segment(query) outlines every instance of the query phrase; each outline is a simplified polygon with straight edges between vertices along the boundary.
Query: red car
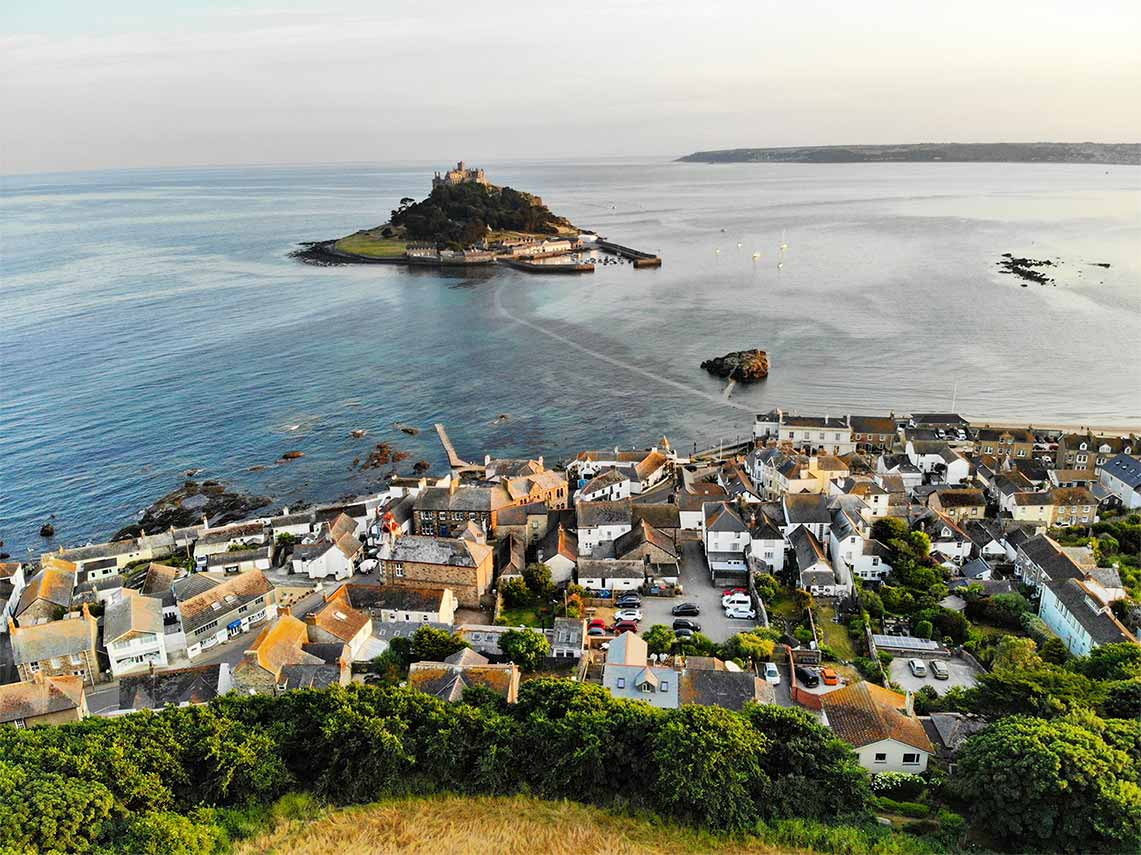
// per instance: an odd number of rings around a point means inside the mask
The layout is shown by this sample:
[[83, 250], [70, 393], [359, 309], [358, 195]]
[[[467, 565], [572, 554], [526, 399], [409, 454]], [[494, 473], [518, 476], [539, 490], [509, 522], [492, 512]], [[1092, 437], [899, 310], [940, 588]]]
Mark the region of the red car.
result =
[[636, 622], [627, 620], [617, 622], [611, 629], [611, 632], [616, 635], [626, 632], [638, 632], [638, 626]]
[[729, 588], [724, 590], [723, 596], [728, 596], [735, 593], [748, 593], [747, 589], [738, 587], [734, 588]]
[[606, 623], [603, 619], [599, 618], [595, 618], [590, 621], [588, 625], [588, 629], [593, 628], [606, 628]]

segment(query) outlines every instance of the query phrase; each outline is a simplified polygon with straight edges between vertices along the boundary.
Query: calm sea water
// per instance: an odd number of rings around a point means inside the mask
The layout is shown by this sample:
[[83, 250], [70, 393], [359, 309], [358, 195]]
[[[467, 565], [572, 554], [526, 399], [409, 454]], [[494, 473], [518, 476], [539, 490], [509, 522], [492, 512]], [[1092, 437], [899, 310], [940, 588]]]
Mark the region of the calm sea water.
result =
[[[635, 161], [487, 164], [492, 180], [536, 192], [575, 223], [664, 256], [660, 271], [605, 266], [592, 276], [543, 279], [508, 270], [449, 275], [384, 267], [312, 268], [285, 257], [296, 241], [343, 234], [382, 221], [401, 196], [423, 196], [433, 164], [141, 171], [6, 177], [0, 207], [3, 260], [0, 300], [0, 535], [15, 556], [53, 544], [37, 537], [39, 524], [54, 512], [59, 542], [76, 543], [109, 534], [193, 469], [279, 501], [334, 498], [378, 483], [351, 466], [373, 441], [387, 440], [439, 470], [446, 461], [430, 427], [444, 421], [461, 454], [569, 456], [585, 446], [643, 444], [663, 434], [686, 450], [747, 433], [753, 412], [777, 406], [832, 413], [951, 407], [971, 415], [1072, 422], [1141, 423], [1141, 169], [1123, 167], [915, 164], [851, 165], [712, 165]], [[767, 382], [721, 397], [722, 383], [697, 367], [708, 356], [746, 347], [764, 347], [774, 366]], [[1062, 260], [1057, 287], [1029, 287], [996, 272], [995, 261], [1007, 252]], [[395, 421], [425, 429], [413, 439], [392, 428]], [[306, 453], [301, 461], [272, 465], [289, 449]]]

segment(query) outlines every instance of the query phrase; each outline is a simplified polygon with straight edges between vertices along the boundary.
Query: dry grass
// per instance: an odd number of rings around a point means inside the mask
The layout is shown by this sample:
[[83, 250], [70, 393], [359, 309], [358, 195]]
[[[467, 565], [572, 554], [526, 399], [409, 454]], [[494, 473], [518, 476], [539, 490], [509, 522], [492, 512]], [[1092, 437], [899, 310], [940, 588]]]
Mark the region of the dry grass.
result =
[[401, 238], [389, 238], [382, 236], [378, 230], [370, 230], [356, 233], [338, 240], [335, 245], [338, 250], [366, 257], [399, 257], [404, 254], [406, 247], [406, 241]]
[[799, 852], [754, 841], [742, 841], [710, 835], [649, 820], [626, 817], [570, 802], [543, 800], [525, 797], [441, 797], [382, 802], [371, 806], [334, 811], [314, 821], [305, 823], [281, 821], [275, 831], [237, 846], [237, 855], [286, 855], [383, 855], [387, 853], [407, 853], [411, 855], [448, 855], [452, 853], [496, 853], [500, 855], [547, 853], [551, 855], [648, 855], [655, 852], [670, 855], [699, 852], [721, 855], [772, 855]]

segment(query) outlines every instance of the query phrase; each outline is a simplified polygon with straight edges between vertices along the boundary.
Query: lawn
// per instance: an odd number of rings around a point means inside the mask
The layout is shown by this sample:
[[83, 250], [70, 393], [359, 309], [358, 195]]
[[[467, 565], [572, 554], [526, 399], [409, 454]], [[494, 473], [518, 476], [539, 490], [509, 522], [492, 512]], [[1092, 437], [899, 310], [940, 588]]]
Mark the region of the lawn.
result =
[[542, 624], [537, 608], [533, 607], [502, 608], [496, 623], [502, 626], [526, 626], [539, 628]]
[[403, 257], [406, 247], [406, 241], [399, 238], [387, 238], [374, 231], [362, 231], [340, 239], [334, 244], [337, 250], [367, 257], [387, 258]]
[[823, 634], [824, 644], [830, 647], [838, 658], [847, 661], [853, 660], [857, 654], [845, 626], [834, 622], [835, 608], [829, 605], [818, 605], [815, 610], [814, 618], [818, 627]]
[[795, 624], [803, 617], [802, 610], [796, 601], [795, 595], [781, 590], [774, 598], [764, 601], [764, 605], [770, 616], [778, 616]]

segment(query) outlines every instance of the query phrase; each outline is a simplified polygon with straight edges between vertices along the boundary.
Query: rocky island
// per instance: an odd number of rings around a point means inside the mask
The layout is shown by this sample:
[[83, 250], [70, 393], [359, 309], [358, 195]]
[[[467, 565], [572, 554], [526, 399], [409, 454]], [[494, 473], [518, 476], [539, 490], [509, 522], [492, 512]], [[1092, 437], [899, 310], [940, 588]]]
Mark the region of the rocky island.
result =
[[700, 367], [713, 375], [747, 384], [764, 379], [769, 374], [769, 362], [766, 351], [755, 349], [732, 352], [722, 356], [703, 361]]

